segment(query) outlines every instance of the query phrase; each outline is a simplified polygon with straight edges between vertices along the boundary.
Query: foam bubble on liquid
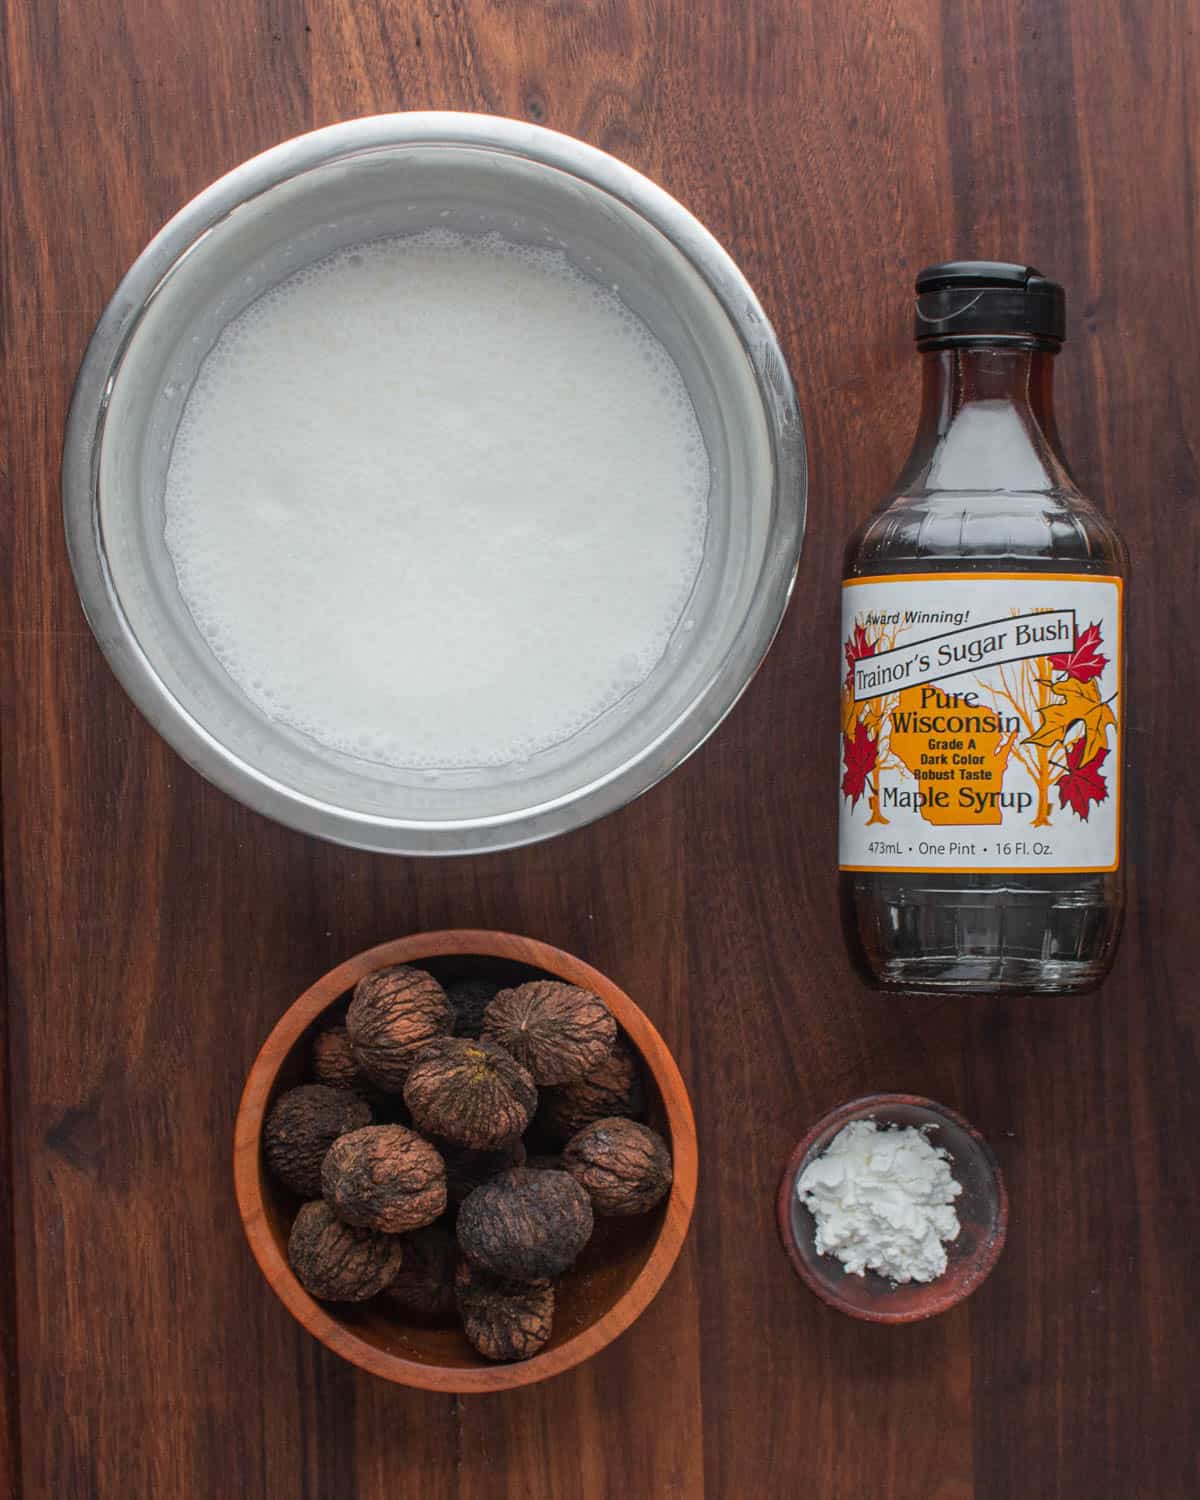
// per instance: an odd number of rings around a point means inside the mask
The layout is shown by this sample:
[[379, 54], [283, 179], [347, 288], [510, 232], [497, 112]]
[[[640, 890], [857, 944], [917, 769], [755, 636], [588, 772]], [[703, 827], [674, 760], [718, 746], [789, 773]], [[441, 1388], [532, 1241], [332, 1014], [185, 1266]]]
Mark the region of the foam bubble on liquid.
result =
[[576, 733], [644, 680], [661, 657], [690, 597], [700, 564], [707, 521], [709, 458], [684, 382], [666, 349], [612, 291], [586, 278], [558, 251], [440, 229], [357, 247], [302, 270], [258, 298], [226, 328], [199, 372], [184, 409], [166, 482], [166, 541], [186, 604], [215, 657], [262, 712], [344, 752], [408, 768], [496, 765], [526, 758]]

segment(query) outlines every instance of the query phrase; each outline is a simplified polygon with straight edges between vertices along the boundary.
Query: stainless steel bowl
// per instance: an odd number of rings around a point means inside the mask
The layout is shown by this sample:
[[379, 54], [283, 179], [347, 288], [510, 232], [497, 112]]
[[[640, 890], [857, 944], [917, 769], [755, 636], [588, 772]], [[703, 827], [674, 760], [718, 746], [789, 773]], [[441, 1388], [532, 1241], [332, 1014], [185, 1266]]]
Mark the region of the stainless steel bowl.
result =
[[[247, 162], [198, 195], [153, 240], [128, 272], [98, 324], [80, 371], [68, 419], [63, 470], [66, 537], [84, 610], [113, 670], [150, 723], [198, 771], [243, 803], [293, 827], [353, 846], [406, 854], [464, 853], [515, 846], [563, 832], [616, 809], [669, 773], [717, 727], [746, 686], [778, 630], [792, 586], [805, 525], [806, 450], [793, 387], [774, 333], [749, 285], [724, 250], [686, 210], [647, 179], [599, 150], [541, 127], [489, 116], [437, 112], [367, 117], [297, 137]], [[344, 245], [435, 225], [561, 246], [579, 269], [613, 283], [674, 356], [689, 389], [711, 458], [710, 520], [701, 571], [690, 603], [660, 663], [644, 683], [574, 738], [509, 768], [409, 773], [333, 751], [262, 715], [213, 658], [182, 600], [164, 540], [163, 484], [182, 407], [203, 360], [223, 327], [268, 286]]]

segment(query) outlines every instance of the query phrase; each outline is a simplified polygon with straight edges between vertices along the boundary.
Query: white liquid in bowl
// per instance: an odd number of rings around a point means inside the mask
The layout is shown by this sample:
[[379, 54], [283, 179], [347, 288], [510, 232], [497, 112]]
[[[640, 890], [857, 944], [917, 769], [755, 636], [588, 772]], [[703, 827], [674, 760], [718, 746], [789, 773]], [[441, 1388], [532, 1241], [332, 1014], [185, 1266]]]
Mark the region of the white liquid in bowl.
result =
[[166, 540], [187, 606], [217, 659], [260, 710], [338, 750], [403, 767], [462, 767], [506, 764], [560, 742], [599, 716], [650, 674], [680, 619], [700, 566], [708, 513], [709, 459], [682, 377], [665, 349], [617, 295], [578, 273], [560, 253], [435, 231], [348, 250], [305, 270], [264, 295], [228, 326], [205, 362], [183, 412], [166, 481]]

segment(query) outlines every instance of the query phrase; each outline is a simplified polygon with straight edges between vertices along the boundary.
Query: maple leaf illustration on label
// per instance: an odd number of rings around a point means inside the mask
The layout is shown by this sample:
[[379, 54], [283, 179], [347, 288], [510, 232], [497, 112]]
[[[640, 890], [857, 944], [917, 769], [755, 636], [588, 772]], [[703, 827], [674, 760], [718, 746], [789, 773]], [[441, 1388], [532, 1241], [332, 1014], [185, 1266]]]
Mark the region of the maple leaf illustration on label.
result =
[[844, 648], [848, 668], [846, 680], [846, 687], [853, 691], [854, 666], [858, 660], [876, 655], [877, 644], [869, 640], [862, 624], [856, 623], [851, 636], [846, 642]]
[[1107, 782], [1099, 772], [1108, 754], [1107, 749], [1100, 749], [1088, 760], [1084, 761], [1085, 737], [1080, 735], [1067, 749], [1066, 757], [1069, 769], [1062, 774], [1056, 783], [1061, 807], [1070, 807], [1082, 821], [1087, 821], [1091, 806], [1108, 798]]
[[1081, 634], [1077, 632], [1073, 649], [1069, 652], [1052, 654], [1049, 658], [1050, 664], [1055, 671], [1065, 672], [1070, 678], [1083, 683], [1090, 682], [1101, 675], [1108, 663], [1108, 658], [1098, 653], [1098, 647], [1102, 644], [1100, 626], [1098, 622], [1089, 625]]
[[1083, 725], [1084, 762], [1092, 762], [1098, 750], [1107, 748], [1107, 730], [1118, 722], [1107, 703], [1101, 699], [1099, 686], [1094, 680], [1083, 682], [1069, 677], [1064, 680], [1038, 679], [1039, 683], [1061, 700], [1040, 708], [1042, 722], [1036, 733], [1027, 737], [1024, 743], [1050, 748], [1065, 742], [1068, 731], [1077, 723]]
[[850, 798], [852, 808], [865, 792], [868, 776], [875, 766], [877, 758], [877, 744], [861, 721], [856, 724], [853, 738], [847, 734], [843, 734], [843, 754], [845, 773], [841, 784], [844, 795]]

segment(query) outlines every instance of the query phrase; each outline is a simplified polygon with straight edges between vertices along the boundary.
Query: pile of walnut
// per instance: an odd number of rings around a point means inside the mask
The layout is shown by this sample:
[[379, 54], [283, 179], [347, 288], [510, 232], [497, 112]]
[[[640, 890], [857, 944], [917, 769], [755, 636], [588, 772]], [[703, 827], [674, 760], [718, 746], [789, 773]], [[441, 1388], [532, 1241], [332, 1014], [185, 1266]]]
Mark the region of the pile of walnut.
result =
[[[470, 1344], [484, 1357], [501, 1362], [528, 1358], [544, 1346], [552, 1332], [556, 1279], [568, 1270], [592, 1235], [594, 1216], [642, 1214], [659, 1204], [673, 1181], [670, 1151], [660, 1135], [634, 1119], [643, 1109], [639, 1062], [606, 1006], [594, 993], [543, 979], [506, 989], [483, 979], [442, 986], [423, 970], [397, 965], [364, 977], [355, 990], [343, 1023], [318, 1034], [312, 1049], [313, 1082], [279, 1096], [266, 1119], [262, 1141], [267, 1165], [278, 1181], [306, 1200], [295, 1217], [287, 1249], [293, 1271], [313, 1297], [358, 1303], [377, 1296], [405, 1314], [442, 1321], [457, 1313]], [[550, 1145], [551, 1154], [528, 1154], [529, 1148]]]

